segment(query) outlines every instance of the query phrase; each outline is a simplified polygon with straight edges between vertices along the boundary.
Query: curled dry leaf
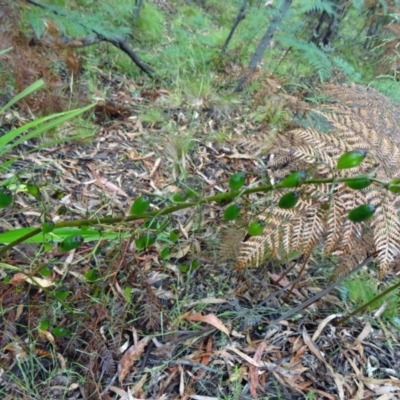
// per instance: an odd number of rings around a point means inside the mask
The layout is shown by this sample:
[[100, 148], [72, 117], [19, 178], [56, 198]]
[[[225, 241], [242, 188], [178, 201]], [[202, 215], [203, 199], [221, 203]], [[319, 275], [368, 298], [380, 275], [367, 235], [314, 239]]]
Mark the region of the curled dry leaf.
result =
[[54, 285], [55, 284], [51, 280], [42, 278], [34, 277], [29, 277], [28, 275], [21, 272], [22, 273], [16, 273], [12, 278], [9, 283], [15, 286], [22, 284], [24, 282], [30, 283], [30, 284], [41, 287], [46, 288]]
[[204, 315], [204, 316], [200, 313], [196, 313], [191, 315], [185, 316], [185, 320], [186, 319], [190, 321], [198, 321], [207, 323], [215, 327], [224, 333], [229, 336], [230, 332], [228, 328], [224, 325], [218, 317], [213, 314]]
[[124, 353], [118, 365], [118, 375], [121, 385], [125, 378], [128, 374], [134, 362], [143, 354], [144, 350], [150, 339], [150, 337], [145, 337], [137, 343], [137, 346], [133, 345]]

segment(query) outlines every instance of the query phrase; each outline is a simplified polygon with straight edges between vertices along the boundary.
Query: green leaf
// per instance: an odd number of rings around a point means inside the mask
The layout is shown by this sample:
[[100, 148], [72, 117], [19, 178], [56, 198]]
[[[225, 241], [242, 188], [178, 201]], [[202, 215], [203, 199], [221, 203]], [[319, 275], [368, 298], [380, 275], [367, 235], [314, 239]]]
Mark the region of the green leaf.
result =
[[28, 182], [26, 185], [26, 188], [28, 192], [29, 193], [34, 197], [37, 199], [39, 199], [41, 196], [40, 190], [38, 185], [37, 185], [32, 182]]
[[150, 205], [150, 198], [146, 195], [141, 195], [135, 200], [130, 210], [130, 214], [136, 215], [140, 215], [146, 212]]
[[59, 242], [58, 250], [61, 251], [70, 251], [77, 248], [78, 247], [84, 242], [84, 238], [82, 236], [78, 235], [73, 235], [66, 237], [60, 244]]
[[259, 220], [250, 224], [250, 225], [247, 232], [250, 236], [257, 236], [262, 234], [265, 226], [265, 222], [263, 220]]
[[13, 201], [13, 197], [12, 193], [8, 189], [3, 186], [1, 186], [0, 189], [0, 209], [5, 208], [11, 205], [12, 201]]
[[[128, 238], [131, 234], [125, 233], [100, 231], [93, 229], [87, 229], [68, 227], [63, 228], [56, 228], [49, 234], [43, 235], [43, 231], [25, 241], [25, 243], [43, 243], [44, 240], [49, 241], [60, 242], [70, 235], [80, 235], [87, 241], [97, 241], [101, 239], [105, 239], [112, 240], [120, 238]], [[27, 228], [22, 228], [9, 231], [4, 233], [0, 233], [0, 243], [6, 244], [14, 241], [31, 232], [36, 228], [31, 227]]]
[[388, 185], [387, 188], [389, 191], [395, 194], [396, 194], [400, 193], [400, 178], [396, 178], [392, 180], [391, 180]]
[[173, 198], [171, 198], [173, 202], [179, 203], [184, 202], [186, 201], [185, 196], [184, 198], [183, 194], [179, 193], [175, 193], [172, 197]]
[[229, 186], [232, 191], [235, 191], [241, 189], [245, 182], [246, 176], [243, 172], [239, 172], [232, 175], [229, 180]]
[[60, 287], [55, 290], [54, 294], [57, 300], [61, 300], [62, 301], [66, 299], [70, 295], [70, 291], [67, 289], [63, 287]]
[[278, 203], [278, 207], [285, 209], [290, 209], [296, 206], [297, 203], [300, 197], [300, 193], [298, 191], [295, 191], [287, 193], [281, 197]]
[[303, 183], [306, 178], [307, 175], [305, 171], [296, 171], [286, 176], [282, 181], [278, 183], [276, 187], [281, 188], [293, 188], [299, 186]]
[[199, 193], [195, 190], [191, 188], [187, 188], [185, 194], [186, 192], [186, 196], [190, 198], [195, 198], [199, 197]]
[[85, 277], [88, 282], [94, 282], [100, 278], [99, 272], [96, 270], [91, 269], [86, 272]]
[[350, 180], [345, 182], [346, 186], [354, 190], [361, 190], [369, 186], [372, 182], [370, 179], [366, 178], [359, 178], [361, 179], [354, 180]]
[[241, 208], [236, 204], [231, 204], [231, 205], [227, 207], [224, 213], [223, 220], [224, 220], [228, 221], [237, 219], [239, 217]]
[[40, 322], [39, 328], [42, 330], [47, 330], [49, 328], [50, 324], [48, 320], [44, 320]]
[[169, 258], [171, 253], [170, 249], [166, 247], [166, 248], [163, 249], [160, 254], [161, 258], [165, 260]]
[[155, 243], [156, 239], [157, 239], [157, 235], [153, 233], [148, 233], [136, 239], [135, 240], [136, 248], [140, 250], [148, 247]]
[[55, 337], [64, 337], [69, 335], [73, 332], [71, 330], [65, 327], [58, 327], [54, 328], [53, 332], [52, 332]]
[[180, 235], [180, 231], [178, 229], [174, 229], [176, 230], [171, 231], [169, 237], [169, 239], [173, 242], [174, 242], [178, 240]]
[[43, 223], [42, 228], [42, 232], [46, 234], [46, 233], [50, 233], [50, 232], [54, 231], [55, 225], [53, 221], [47, 221]]
[[53, 270], [52, 266], [48, 265], [44, 265], [39, 271], [40, 274], [44, 277], [48, 277], [52, 275]]
[[363, 149], [358, 149], [360, 150], [355, 150], [347, 152], [341, 155], [338, 160], [337, 165], [337, 169], [339, 170], [352, 168], [356, 167], [363, 161], [367, 154], [367, 150]]
[[372, 218], [376, 210], [375, 206], [371, 204], [363, 204], [352, 210], [348, 213], [348, 219], [352, 221], [353, 222], [362, 222]]
[[184, 264], [183, 264], [179, 266], [179, 270], [184, 273], [187, 273], [189, 270], [189, 266]]

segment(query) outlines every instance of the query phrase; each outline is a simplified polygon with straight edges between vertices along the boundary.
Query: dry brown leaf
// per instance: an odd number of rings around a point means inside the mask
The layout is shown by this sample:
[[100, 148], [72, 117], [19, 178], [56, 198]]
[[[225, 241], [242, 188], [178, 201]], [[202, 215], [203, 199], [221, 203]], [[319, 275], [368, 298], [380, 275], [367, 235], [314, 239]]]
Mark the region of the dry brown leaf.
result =
[[341, 314], [332, 314], [323, 320], [319, 325], [312, 338], [312, 341], [316, 341], [319, 336], [327, 324], [332, 320], [338, 317], [340, 317], [343, 315]]
[[118, 365], [118, 374], [121, 385], [125, 378], [128, 374], [134, 362], [142, 355], [144, 350], [146, 346], [150, 340], [150, 336], [146, 336], [137, 343], [137, 346], [133, 345], [124, 353]]
[[229, 336], [230, 335], [230, 331], [229, 330], [222, 322], [218, 317], [213, 314], [204, 315], [204, 316], [200, 313], [196, 313], [187, 316], [184, 318], [190, 321], [198, 321], [207, 323], [215, 327], [224, 333]]
[[[262, 387], [259, 382], [258, 375], [258, 368], [252, 365], [249, 367], [250, 383], [250, 392], [253, 398], [258, 398], [257, 388], [258, 389], [262, 390]], [[262, 341], [257, 348], [253, 358], [255, 362], [260, 363], [261, 359], [263, 353], [267, 347], [266, 341]]]
[[43, 330], [39, 328], [38, 331], [40, 337], [48, 341], [53, 344], [55, 343], [55, 340], [53, 336], [49, 331], [45, 330]]
[[22, 284], [24, 282], [30, 283], [30, 284], [41, 287], [46, 288], [54, 285], [54, 282], [53, 282], [48, 279], [41, 278], [35, 277], [30, 278], [27, 274], [20, 272], [15, 274], [12, 278], [9, 283], [15, 286]]
[[338, 373], [336, 373], [330, 364], [326, 362], [320, 351], [316, 345], [309, 336], [306, 330], [303, 328], [303, 338], [304, 342], [308, 347], [312, 353], [316, 356], [316, 358], [322, 362], [330, 372], [336, 384], [340, 400], [345, 400], [343, 386], [344, 378]]

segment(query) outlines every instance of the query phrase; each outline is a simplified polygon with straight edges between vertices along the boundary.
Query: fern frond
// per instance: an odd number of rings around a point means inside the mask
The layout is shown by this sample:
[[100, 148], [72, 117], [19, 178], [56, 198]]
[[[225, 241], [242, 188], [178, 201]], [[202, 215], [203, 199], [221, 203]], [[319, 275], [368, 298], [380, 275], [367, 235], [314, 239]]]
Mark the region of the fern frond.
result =
[[[266, 255], [270, 257], [280, 257], [295, 251], [309, 255], [315, 246], [324, 244], [325, 255], [345, 256], [347, 261], [340, 263], [342, 269], [346, 269], [349, 259], [361, 257], [374, 248], [379, 252], [378, 259], [381, 275], [399, 258], [400, 252], [400, 199], [393, 194], [374, 184], [363, 190], [352, 190], [341, 182], [333, 185], [309, 185], [300, 188], [302, 198], [294, 209], [284, 210], [274, 207], [283, 193], [274, 193], [271, 205], [258, 217], [266, 222], [266, 229], [261, 236], [251, 237], [243, 243], [238, 256], [236, 268], [245, 268], [252, 265], [260, 265]], [[293, 170], [305, 170], [310, 178], [348, 177], [360, 174], [374, 174], [378, 179], [389, 181], [397, 176], [400, 165], [400, 107], [374, 89], [369, 89], [358, 86], [338, 86], [326, 85], [324, 90], [330, 101], [321, 108], [311, 112], [323, 118], [331, 127], [329, 133], [318, 127], [308, 128], [300, 128], [278, 135], [272, 145], [270, 161], [268, 165], [274, 178], [279, 180]], [[336, 170], [337, 161], [342, 153], [355, 149], [367, 149], [367, 156], [359, 166], [350, 170]], [[356, 224], [347, 219], [348, 212], [360, 205], [367, 203], [378, 207], [370, 223]], [[366, 238], [366, 244], [371, 236], [371, 244], [365, 245], [361, 241], [362, 236]]]

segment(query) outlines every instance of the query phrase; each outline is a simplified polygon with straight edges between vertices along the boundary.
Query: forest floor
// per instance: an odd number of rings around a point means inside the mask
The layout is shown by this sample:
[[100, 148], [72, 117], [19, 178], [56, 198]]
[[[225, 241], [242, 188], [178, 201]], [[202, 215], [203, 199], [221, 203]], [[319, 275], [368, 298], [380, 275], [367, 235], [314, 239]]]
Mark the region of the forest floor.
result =
[[[261, 399], [327, 399], [331, 400], [366, 399], [388, 400], [400, 398], [400, 329], [382, 317], [386, 303], [335, 326], [334, 321], [354, 310], [355, 305], [343, 294], [346, 288], [335, 289], [307, 307], [301, 305], [328, 286], [335, 259], [326, 259], [318, 248], [308, 261], [306, 271], [297, 279], [304, 261], [299, 254], [288, 260], [266, 261], [260, 268], [235, 270], [234, 265], [243, 232], [229, 229], [230, 224], [223, 220], [224, 206], [212, 203], [185, 209], [166, 216], [97, 228], [104, 239], [87, 241], [76, 250], [64, 253], [31, 242], [19, 245], [2, 258], [0, 268], [0, 395], [3, 399], [99, 399], [103, 400], [162, 399], [228, 400]], [[43, 213], [51, 221], [127, 215], [134, 199], [143, 194], [150, 196], [152, 212], [170, 203], [172, 195], [192, 189], [202, 197], [225, 192], [232, 173], [245, 172], [248, 185], [263, 181], [267, 173], [268, 155], [253, 145], [265, 137], [266, 146], [273, 133], [296, 124], [292, 121], [307, 108], [303, 92], [291, 93], [283, 88], [290, 86], [259, 70], [251, 77], [256, 83], [252, 91], [228, 97], [216, 92], [214, 85], [204, 90], [201, 76], [201, 94], [181, 96], [167, 85], [144, 78], [135, 81], [107, 64], [100, 69], [94, 61], [86, 68], [85, 85], [64, 77], [60, 85], [67, 93], [75, 83], [77, 96], [90, 103], [88, 94], [97, 97], [94, 113], [68, 123], [46, 136], [62, 137], [83, 129], [93, 133], [88, 140], [72, 141], [34, 151], [40, 140], [26, 141], [8, 156], [18, 158], [2, 179], [18, 175], [22, 183], [29, 180], [40, 184], [41, 201], [17, 187], [14, 206], [1, 211], [0, 226], [2, 232], [24, 227], [41, 226]], [[14, 107], [2, 119], [1, 133], [25, 123], [32, 117], [31, 109]], [[236, 82], [243, 68], [227, 61], [212, 77], [220, 88]], [[44, 59], [45, 49], [30, 40], [21, 53], [30, 58], [37, 52]], [[157, 241], [144, 249], [139, 249], [138, 238], [149, 231], [157, 233]], [[367, 276], [377, 277], [376, 269], [364, 267], [357, 279], [360, 285], [367, 285]], [[373, 281], [381, 289], [399, 274], [389, 270], [383, 282]], [[0, 96], [0, 106], [17, 93]], [[251, 210], [255, 196], [246, 198], [247, 209]], [[188, 78], [181, 86], [193, 83]]]
[[[161, 232], [155, 244], [139, 252], [135, 247], [135, 237], [142, 220], [129, 226], [103, 227], [105, 231], [119, 232], [120, 240], [89, 242], [69, 254], [38, 252], [37, 245], [29, 244], [21, 246], [3, 262], [26, 267], [25, 272], [37, 276], [39, 266], [53, 264], [52, 274], [42, 278], [49, 290], [45, 291], [26, 281], [24, 274], [15, 274], [8, 284], [1, 284], [4, 324], [0, 388], [3, 398], [52, 399], [252, 399], [398, 399], [400, 388], [399, 331], [379, 318], [379, 312], [354, 318], [335, 328], [332, 321], [350, 310], [336, 289], [294, 317], [270, 324], [279, 316], [324, 289], [328, 281], [329, 261], [315, 255], [293, 293], [286, 299], [290, 285], [296, 278], [303, 260], [269, 263], [257, 269], [234, 271], [229, 246], [221, 254], [222, 206], [208, 205], [197, 209], [182, 210], [168, 217], [167, 233]], [[226, 190], [228, 176], [237, 171], [252, 172], [258, 180], [265, 171], [265, 159], [243, 149], [231, 136], [259, 134], [263, 127], [247, 117], [250, 106], [244, 102], [223, 110], [211, 109], [197, 102], [176, 109], [162, 103], [169, 97], [166, 90], [140, 89], [141, 96], [131, 96], [134, 83], [126, 79], [120, 80], [110, 74], [107, 78], [107, 105], [95, 109], [98, 127], [90, 143], [70, 143], [29, 155], [25, 145], [19, 148], [18, 170], [31, 170], [37, 182], [47, 182], [42, 191], [48, 203], [48, 218], [56, 219], [61, 205], [68, 210], [65, 218], [81, 218], [87, 215], [124, 215], [138, 194], [150, 193], [155, 210], [170, 195], [187, 186], [209, 195]], [[37, 225], [36, 199], [26, 193], [19, 193], [14, 210], [6, 216], [8, 227]], [[143, 123], [138, 116], [155, 103], [163, 115], [162, 122]], [[62, 285], [69, 295], [61, 302], [52, 290]], [[180, 237], [176, 243], [167, 235], [174, 228]], [[221, 142], [216, 139], [215, 131], [229, 132]], [[163, 256], [163, 248], [171, 250], [168, 257]], [[54, 192], [63, 193], [56, 201]], [[282, 276], [290, 267], [294, 267], [288, 275]]]

